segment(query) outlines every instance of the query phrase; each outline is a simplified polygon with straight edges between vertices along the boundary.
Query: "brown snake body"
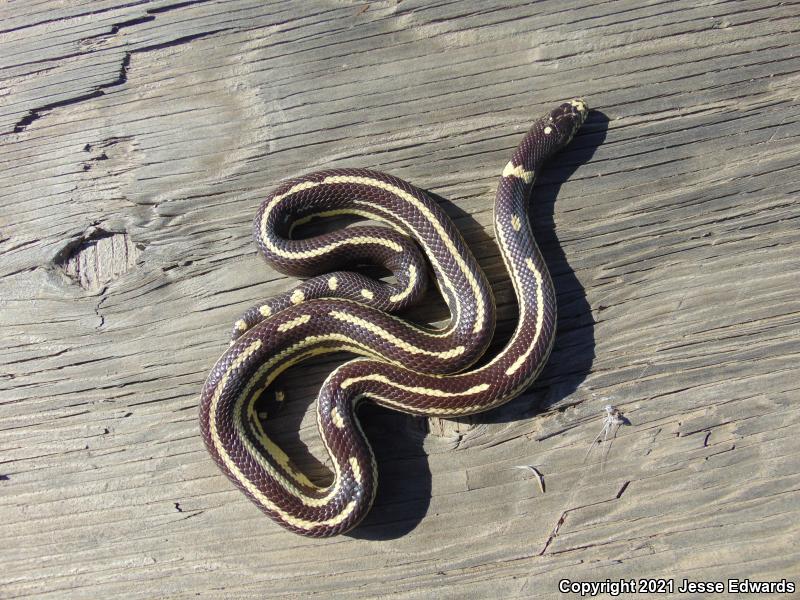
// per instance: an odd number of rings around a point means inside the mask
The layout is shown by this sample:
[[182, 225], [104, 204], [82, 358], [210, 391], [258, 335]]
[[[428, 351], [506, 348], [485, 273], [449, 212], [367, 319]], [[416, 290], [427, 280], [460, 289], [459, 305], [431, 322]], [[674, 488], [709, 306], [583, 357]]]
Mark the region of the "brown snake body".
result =
[[[552, 282], [529, 227], [528, 204], [534, 178], [543, 162], [568, 143], [586, 118], [588, 108], [582, 100], [571, 100], [536, 121], [502, 172], [494, 206], [494, 224], [498, 245], [516, 293], [520, 313], [518, 325], [506, 347], [485, 366], [469, 369], [486, 349], [494, 333], [494, 300], [484, 275], [451, 221], [428, 195], [400, 179], [366, 169], [342, 169], [313, 173], [283, 183], [262, 203], [254, 223], [256, 242], [268, 262], [284, 273], [310, 278], [291, 291], [252, 308], [235, 324], [233, 344], [217, 362], [202, 389], [200, 422], [205, 444], [220, 468], [268, 515], [287, 529], [306, 536], [331, 536], [351, 529], [366, 515], [374, 498], [377, 482], [377, 464], [357, 418], [356, 407], [364, 399], [407, 413], [432, 416], [462, 416], [487, 410], [515, 398], [535, 379], [549, 356], [554, 337], [556, 305]], [[319, 430], [333, 464], [334, 476], [332, 484], [320, 487], [303, 474], [264, 431], [254, 403], [284, 369], [311, 357], [344, 350], [363, 356], [338, 367], [324, 382], [316, 403]], [[413, 303], [425, 290], [427, 261], [452, 314], [449, 325], [439, 331], [420, 327], [389, 314]], [[384, 222], [388, 227], [353, 227], [308, 239], [292, 240], [292, 227], [314, 217], [353, 214]], [[398, 281], [390, 285], [341, 268], [345, 264], [368, 262], [388, 268]]]

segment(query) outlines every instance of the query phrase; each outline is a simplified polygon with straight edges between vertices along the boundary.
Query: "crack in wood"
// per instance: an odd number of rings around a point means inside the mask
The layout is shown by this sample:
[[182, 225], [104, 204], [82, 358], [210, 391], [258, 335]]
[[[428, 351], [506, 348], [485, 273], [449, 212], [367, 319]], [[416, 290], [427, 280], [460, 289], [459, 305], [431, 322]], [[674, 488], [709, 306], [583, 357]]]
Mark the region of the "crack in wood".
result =
[[[229, 30], [228, 28], [221, 28], [213, 30], [184, 36], [164, 42], [153, 44], [125, 52], [121, 62], [118, 77], [113, 81], [98, 85], [92, 92], [42, 105], [31, 110], [14, 125], [12, 133], [22, 133], [34, 122], [50, 111], [63, 107], [77, 104], [104, 96], [107, 89], [116, 87], [127, 83], [127, 75], [132, 55], [173, 47], [189, 43], [196, 40], [216, 35]], [[112, 35], [117, 33], [122, 27], [133, 26], [152, 21], [156, 18], [152, 16], [147, 18], [137, 19], [112, 26]]]
[[[567, 509], [562, 512], [557, 522], [548, 538], [545, 542], [544, 546], [538, 555], [544, 556], [552, 542], [557, 536], [560, 529], [567, 519], [567, 515], [581, 509], [614, 501], [620, 499], [627, 489], [631, 481], [625, 481], [617, 492], [613, 498], [572, 508]], [[578, 550], [586, 549], [593, 545], [587, 545], [558, 551], [552, 554], [558, 554]]]

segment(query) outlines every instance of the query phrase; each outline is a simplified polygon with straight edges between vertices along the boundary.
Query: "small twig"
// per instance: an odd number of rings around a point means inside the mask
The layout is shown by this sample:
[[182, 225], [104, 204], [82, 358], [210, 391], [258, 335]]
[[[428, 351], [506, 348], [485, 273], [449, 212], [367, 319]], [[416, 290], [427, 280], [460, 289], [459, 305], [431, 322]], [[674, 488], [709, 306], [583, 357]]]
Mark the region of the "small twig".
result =
[[603, 424], [602, 428], [591, 444], [584, 458], [585, 463], [596, 443], [600, 443], [605, 446], [605, 451], [601, 456], [601, 469], [602, 471], [605, 459], [610, 451], [611, 444], [616, 437], [619, 427], [629, 422], [616, 407], [607, 404], [604, 408], [606, 414], [603, 420]]
[[524, 469], [529, 470], [536, 475], [539, 486], [542, 493], [545, 493], [545, 487], [544, 478], [540, 471], [536, 467], [529, 465], [515, 465], [514, 468], [520, 469]]

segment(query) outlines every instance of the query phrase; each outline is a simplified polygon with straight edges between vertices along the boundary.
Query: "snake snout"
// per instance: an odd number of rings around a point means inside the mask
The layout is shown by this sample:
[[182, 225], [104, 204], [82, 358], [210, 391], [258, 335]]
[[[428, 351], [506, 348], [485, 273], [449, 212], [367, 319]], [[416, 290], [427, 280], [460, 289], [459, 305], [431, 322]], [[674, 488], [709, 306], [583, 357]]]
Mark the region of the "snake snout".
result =
[[582, 124], [585, 120], [589, 111], [589, 107], [583, 98], [576, 98], [571, 100], [566, 104], [572, 107], [573, 111], [578, 113]]

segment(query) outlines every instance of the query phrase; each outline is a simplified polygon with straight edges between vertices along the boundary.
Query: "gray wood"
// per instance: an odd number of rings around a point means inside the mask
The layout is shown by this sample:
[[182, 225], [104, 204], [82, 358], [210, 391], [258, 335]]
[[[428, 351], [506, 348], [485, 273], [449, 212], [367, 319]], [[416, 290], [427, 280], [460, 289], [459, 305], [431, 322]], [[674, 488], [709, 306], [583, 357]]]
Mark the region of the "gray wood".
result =
[[[11, 2], [0, 8], [0, 154], [2, 181], [0, 223], [0, 540], [0, 596], [7, 598], [299, 597], [508, 598], [554, 597], [558, 581], [651, 577], [793, 579], [799, 583], [800, 396], [798, 380], [800, 301], [798, 38], [800, 8], [794, 3], [689, 1], [387, 2], [130, 2]], [[497, 289], [500, 344], [514, 324], [515, 304], [491, 233], [491, 199], [500, 170], [532, 118], [556, 103], [581, 94], [595, 110], [581, 134], [542, 177], [535, 191], [534, 222], [559, 292], [559, 336], [550, 364], [530, 392], [502, 409], [464, 421], [427, 421], [372, 408], [365, 417], [381, 463], [380, 498], [365, 524], [348, 536], [319, 541], [291, 536], [268, 520], [221, 475], [204, 450], [196, 425], [198, 393], [208, 370], [226, 346], [230, 324], [250, 305], [294, 285], [261, 263], [250, 237], [250, 222], [264, 192], [286, 177], [322, 167], [359, 166], [385, 170], [440, 195]], [[297, 368], [283, 381], [292, 402], [275, 422], [301, 461], [321, 471], [325, 459], [312, 419], [313, 390], [342, 356]], [[614, 441], [585, 455], [600, 428], [605, 404], [617, 405], [628, 419]], [[413, 310], [413, 319], [442, 319], [440, 305]], [[545, 477], [543, 494], [533, 473], [515, 465], [532, 465]]]

